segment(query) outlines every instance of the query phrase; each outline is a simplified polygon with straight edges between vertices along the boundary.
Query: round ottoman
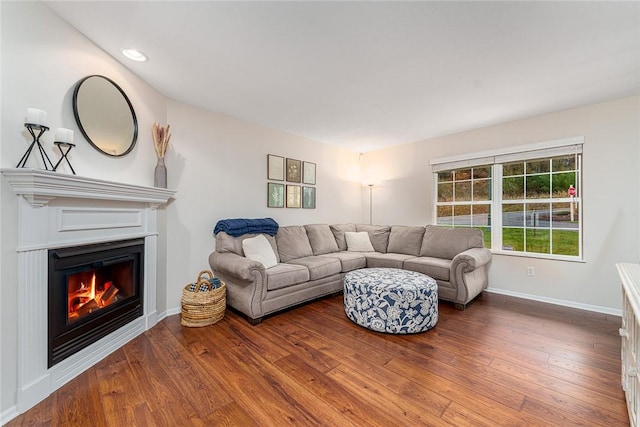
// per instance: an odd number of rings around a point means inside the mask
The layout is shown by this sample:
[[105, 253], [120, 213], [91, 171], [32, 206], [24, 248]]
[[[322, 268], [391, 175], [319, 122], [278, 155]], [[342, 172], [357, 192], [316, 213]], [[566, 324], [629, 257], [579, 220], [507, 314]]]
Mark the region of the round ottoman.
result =
[[357, 324], [375, 331], [396, 334], [405, 334], [423, 332], [433, 328], [438, 320], [438, 306], [437, 285], [434, 279], [421, 273], [391, 268], [369, 268], [352, 271], [346, 274], [344, 280], [344, 304], [346, 316]]

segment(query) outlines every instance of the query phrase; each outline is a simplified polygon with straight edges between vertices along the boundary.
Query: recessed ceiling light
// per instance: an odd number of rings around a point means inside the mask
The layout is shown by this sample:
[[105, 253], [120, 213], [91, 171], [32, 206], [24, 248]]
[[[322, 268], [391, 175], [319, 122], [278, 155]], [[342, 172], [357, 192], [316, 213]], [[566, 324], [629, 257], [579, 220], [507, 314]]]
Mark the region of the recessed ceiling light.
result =
[[122, 49], [121, 51], [124, 56], [132, 60], [139, 62], [144, 62], [148, 60], [149, 58], [142, 52], [136, 49], [126, 48], [128, 49]]

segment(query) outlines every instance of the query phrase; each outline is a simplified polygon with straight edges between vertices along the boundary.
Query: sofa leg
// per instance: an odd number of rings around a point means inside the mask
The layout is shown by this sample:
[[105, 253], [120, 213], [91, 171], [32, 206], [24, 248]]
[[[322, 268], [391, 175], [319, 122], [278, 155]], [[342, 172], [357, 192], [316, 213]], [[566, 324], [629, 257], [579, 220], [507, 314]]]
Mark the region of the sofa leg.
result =
[[247, 318], [247, 319], [252, 326], [253, 326], [257, 325], [261, 323], [263, 319], [263, 317], [259, 317], [261, 318]]
[[464, 311], [466, 308], [466, 304], [456, 303], [454, 303], [454, 308], [460, 311]]

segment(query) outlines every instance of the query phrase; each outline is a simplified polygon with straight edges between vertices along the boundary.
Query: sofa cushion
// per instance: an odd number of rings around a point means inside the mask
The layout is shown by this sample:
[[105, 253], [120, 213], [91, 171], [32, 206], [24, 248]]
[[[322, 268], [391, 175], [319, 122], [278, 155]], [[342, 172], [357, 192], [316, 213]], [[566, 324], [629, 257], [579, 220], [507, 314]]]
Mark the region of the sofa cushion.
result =
[[442, 226], [426, 225], [422, 247], [420, 252], [420, 256], [443, 258], [451, 260], [458, 254], [470, 248], [480, 248], [484, 246], [482, 233], [480, 230], [472, 228], [453, 228]]
[[356, 231], [360, 232], [365, 231], [369, 233], [370, 239], [374, 249], [378, 252], [385, 253], [387, 252], [388, 241], [391, 227], [387, 225], [374, 225], [356, 224]]
[[319, 256], [309, 256], [307, 257], [299, 258], [289, 261], [289, 264], [300, 265], [306, 267], [309, 272], [309, 276], [310, 280], [315, 280], [319, 279], [340, 273], [341, 269], [341, 264], [338, 259]]
[[419, 256], [423, 240], [425, 229], [423, 226], [402, 226], [394, 225], [391, 228], [387, 250], [388, 253], [395, 253], [406, 254], [415, 256]]
[[281, 263], [267, 270], [266, 269], [267, 283], [267, 290], [271, 291], [273, 290], [285, 288], [290, 286], [309, 281], [310, 276], [307, 268], [299, 265], [287, 264], [283, 264]]
[[315, 224], [304, 226], [314, 255], [320, 255], [333, 252], [337, 252], [339, 250], [333, 233], [328, 224]]
[[305, 229], [303, 226], [286, 226], [284, 227], [280, 227], [275, 237], [276, 237], [277, 248], [280, 256], [280, 261], [284, 263], [294, 259], [313, 255], [312, 249]]
[[260, 234], [254, 237], [245, 239], [242, 241], [242, 245], [245, 257], [262, 263], [266, 269], [270, 268], [278, 264], [275, 253], [274, 253], [273, 249], [265, 236]]
[[354, 252], [373, 252], [375, 251], [371, 243], [369, 235], [367, 232], [345, 232], [345, 239], [347, 243], [347, 251]]
[[338, 259], [341, 264], [341, 272], [346, 272], [366, 267], [366, 258], [364, 254], [352, 252], [348, 252], [335, 252], [327, 254], [321, 255], [322, 257], [326, 257]]
[[[224, 232], [219, 232], [216, 236], [216, 251], [220, 253], [234, 253], [241, 256], [245, 256], [242, 244], [243, 241], [249, 238], [252, 238], [260, 234], [252, 233], [251, 233], [236, 237], [231, 236]], [[276, 244], [276, 240], [274, 236], [270, 236], [266, 234], [261, 234], [265, 237], [272, 247], [276, 256], [276, 260], [279, 262], [280, 260]]]
[[346, 251], [347, 249], [346, 239], [345, 238], [344, 233], [348, 231], [351, 232], [356, 232], [356, 224], [336, 224], [334, 225], [330, 225], [330, 228], [335, 238], [337, 244], [340, 251]]
[[402, 269], [404, 261], [408, 259], [414, 258], [412, 255], [389, 253], [384, 254], [380, 253], [366, 253], [367, 261], [367, 267], [372, 268], [395, 268]]
[[418, 257], [405, 260], [404, 265], [405, 269], [422, 273], [440, 281], [450, 281], [450, 276], [451, 260], [441, 258], [425, 257]]

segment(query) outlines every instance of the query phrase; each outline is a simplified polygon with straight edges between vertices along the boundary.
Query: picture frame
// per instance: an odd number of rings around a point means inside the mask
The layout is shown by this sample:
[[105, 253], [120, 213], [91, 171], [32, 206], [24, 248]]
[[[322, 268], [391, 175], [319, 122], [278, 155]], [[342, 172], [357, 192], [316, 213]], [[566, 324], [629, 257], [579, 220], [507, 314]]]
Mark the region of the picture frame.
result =
[[301, 208], [301, 186], [297, 185], [287, 185], [286, 206], [288, 208]]
[[304, 161], [303, 164], [303, 182], [304, 184], [308, 184], [315, 185], [316, 183], [316, 164], [312, 162], [308, 162]]
[[285, 204], [284, 184], [274, 183], [269, 182], [267, 189], [267, 207], [272, 208], [284, 208]]
[[286, 182], [293, 182], [300, 183], [302, 179], [301, 161], [296, 159], [286, 158]]
[[284, 163], [285, 165], [284, 157], [270, 154], [267, 154], [267, 179], [272, 180], [280, 181], [284, 181]]
[[316, 187], [308, 187], [304, 186], [302, 190], [302, 208], [307, 209], [316, 209]]

